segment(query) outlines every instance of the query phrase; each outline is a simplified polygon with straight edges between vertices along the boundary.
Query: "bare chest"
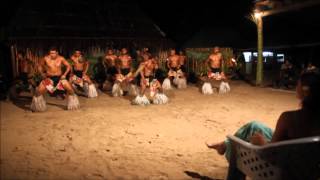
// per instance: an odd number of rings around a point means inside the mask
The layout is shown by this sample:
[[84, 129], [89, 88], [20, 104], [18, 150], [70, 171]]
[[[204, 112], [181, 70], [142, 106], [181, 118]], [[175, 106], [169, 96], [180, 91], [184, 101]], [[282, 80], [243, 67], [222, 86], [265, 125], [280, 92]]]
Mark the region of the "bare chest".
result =
[[220, 63], [221, 59], [221, 56], [217, 55], [212, 55], [214, 56], [210, 56], [210, 58], [211, 62], [216, 63]]
[[118, 57], [116, 56], [110, 55], [112, 56], [106, 56], [106, 59], [109, 61], [116, 61], [114, 60]]
[[169, 58], [169, 59], [171, 63], [175, 63], [178, 62], [179, 58], [179, 57], [172, 56], [172, 57]]
[[120, 59], [122, 63], [128, 63], [130, 60], [131, 59], [127, 56], [122, 56], [118, 58]]
[[51, 68], [57, 68], [61, 67], [62, 61], [59, 59], [54, 60], [50, 59], [48, 59], [45, 61], [47, 66]]

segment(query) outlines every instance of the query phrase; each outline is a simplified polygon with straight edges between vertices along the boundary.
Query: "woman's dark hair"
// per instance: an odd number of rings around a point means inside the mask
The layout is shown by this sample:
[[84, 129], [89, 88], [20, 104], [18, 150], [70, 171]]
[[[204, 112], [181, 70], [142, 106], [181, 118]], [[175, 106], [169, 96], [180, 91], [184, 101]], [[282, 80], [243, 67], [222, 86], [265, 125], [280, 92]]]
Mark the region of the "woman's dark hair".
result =
[[319, 108], [320, 98], [320, 74], [315, 72], [308, 72], [303, 74], [302, 74], [300, 78], [300, 81], [302, 89], [304, 92], [305, 96], [303, 100], [302, 101], [302, 109], [314, 111], [318, 113], [320, 112], [317, 112]]

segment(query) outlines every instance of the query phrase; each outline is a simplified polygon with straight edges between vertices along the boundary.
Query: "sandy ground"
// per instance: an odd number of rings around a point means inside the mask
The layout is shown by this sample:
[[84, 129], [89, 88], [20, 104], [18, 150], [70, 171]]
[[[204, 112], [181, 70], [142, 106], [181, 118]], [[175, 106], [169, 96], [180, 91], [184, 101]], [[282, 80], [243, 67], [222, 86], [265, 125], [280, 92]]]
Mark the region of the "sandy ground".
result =
[[171, 99], [168, 105], [152, 105], [147, 107], [131, 106], [129, 100], [124, 98], [114, 98], [102, 93], [97, 99], [80, 98], [82, 109], [75, 111], [68, 111], [64, 110], [65, 101], [50, 97], [46, 98], [49, 104], [47, 113], [33, 113], [28, 110], [29, 102], [21, 102], [17, 105], [10, 102], [1, 102], [1, 179], [51, 179], [55, 180], [88, 179], [193, 179], [201, 178], [216, 179], [224, 179], [227, 171], [227, 163], [224, 157], [209, 149], [205, 145], [205, 141], [222, 141], [227, 134], [233, 134], [238, 127], [252, 120], [259, 120], [274, 128], [277, 119], [281, 112], [298, 108], [298, 101], [293, 92], [276, 91], [266, 88], [256, 88], [239, 81], [231, 82], [232, 93], [222, 95], [216, 94], [207, 96], [200, 94], [198, 88], [191, 86], [183, 90], [172, 90], [168, 93]]

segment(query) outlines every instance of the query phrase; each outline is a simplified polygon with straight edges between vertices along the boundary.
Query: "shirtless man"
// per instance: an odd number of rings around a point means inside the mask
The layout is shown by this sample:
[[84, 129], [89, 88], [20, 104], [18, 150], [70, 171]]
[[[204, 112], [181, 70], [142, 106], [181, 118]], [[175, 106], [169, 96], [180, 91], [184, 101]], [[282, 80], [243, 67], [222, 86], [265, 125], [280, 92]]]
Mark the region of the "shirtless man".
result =
[[126, 48], [122, 48], [121, 51], [121, 55], [119, 56], [120, 64], [118, 68], [118, 73], [117, 77], [118, 81], [120, 79], [124, 80], [124, 79], [128, 80], [132, 80], [131, 78], [132, 66], [131, 68], [132, 63], [132, 59], [130, 55], [128, 54], [128, 50]]
[[35, 85], [35, 83], [32, 79], [34, 74], [34, 66], [33, 62], [25, 57], [24, 53], [20, 52], [17, 56], [17, 60], [19, 64], [19, 71], [20, 79], [22, 82], [23, 89], [25, 89], [29, 88], [29, 85]]
[[175, 53], [177, 52], [173, 49], [171, 49], [170, 52], [170, 56], [168, 57], [167, 66], [169, 69], [168, 76], [171, 77], [175, 77], [176, 75], [180, 69], [180, 56]]
[[87, 74], [87, 72], [89, 68], [89, 63], [83, 56], [81, 51], [77, 50], [76, 50], [72, 56], [70, 58], [72, 61], [72, 66], [70, 80], [71, 83], [74, 88], [77, 89], [77, 86], [83, 88], [85, 91], [87, 96], [91, 98], [92, 97], [97, 97], [97, 92], [95, 87], [92, 82], [90, 78]]
[[306, 72], [319, 72], [319, 69], [311, 62], [309, 62], [305, 70], [303, 71]]
[[14, 98], [18, 98], [21, 92], [31, 92], [33, 95], [34, 91], [34, 87], [36, 86], [36, 82], [33, 80], [34, 72], [34, 65], [32, 61], [26, 58], [25, 54], [23, 52], [19, 52], [16, 57], [16, 59], [18, 63], [18, 68], [19, 76], [17, 80], [19, 80], [14, 83], [14, 85], [10, 87], [10, 97], [14, 99]]
[[147, 55], [150, 57], [151, 57], [151, 53], [149, 52], [149, 48], [145, 47], [144, 49], [143, 47], [142, 54], [141, 52], [142, 56], [146, 54]]
[[135, 73], [135, 76], [140, 75], [140, 72], [143, 70], [144, 66], [144, 62], [148, 61], [151, 56], [151, 55], [143, 53], [141, 53], [140, 56], [140, 61], [139, 66]]
[[226, 78], [224, 74], [221, 69], [222, 63], [223, 58], [221, 53], [219, 47], [214, 47], [213, 49], [213, 53], [211, 54], [210, 55], [206, 62], [209, 66], [208, 72], [208, 76], [209, 78], [218, 79], [216, 80], [224, 79]]
[[113, 96], [120, 96], [125, 95], [128, 93], [133, 95], [136, 94], [135, 86], [134, 89], [133, 87], [134, 85], [131, 83], [134, 78], [134, 76], [132, 73], [132, 59], [130, 55], [128, 55], [128, 52], [126, 48], [122, 48], [121, 50], [121, 54], [118, 59], [119, 59], [119, 66], [117, 66], [117, 73], [115, 79], [115, 81], [112, 88], [112, 92]]
[[105, 63], [107, 70], [107, 80], [111, 82], [113, 82], [115, 77], [113, 77], [117, 74], [118, 70], [117, 72], [116, 62], [118, 58], [114, 53], [112, 49], [108, 49], [108, 50], [105, 57]]
[[[151, 100], [153, 104], [166, 104], [168, 101], [168, 97], [160, 91], [162, 90], [160, 82], [156, 79], [155, 74], [155, 72], [158, 67], [157, 61], [153, 58], [147, 54], [144, 54], [143, 57], [144, 60], [140, 65], [136, 73], [134, 74], [140, 73], [141, 78], [140, 81], [141, 90], [140, 95], [136, 96], [136, 97], [132, 102], [132, 104], [139, 105], [146, 105], [150, 104], [150, 100]], [[148, 87], [150, 92], [146, 96], [146, 91]]]
[[[67, 74], [69, 73], [71, 69], [70, 64], [66, 61], [64, 57], [60, 56], [56, 48], [51, 48], [48, 55], [47, 55], [41, 60], [38, 68], [44, 80], [40, 84], [37, 88], [35, 95], [32, 100], [31, 109], [33, 111], [46, 111], [46, 103], [43, 97], [43, 94], [48, 91], [53, 94], [56, 90], [66, 90], [68, 94], [68, 98], [67, 109], [69, 110], [78, 109], [80, 106], [77, 96], [76, 96], [72, 87], [70, 83], [66, 79]], [[66, 71], [62, 73], [62, 65], [66, 66]]]
[[150, 95], [153, 96], [155, 95], [156, 90], [160, 88], [161, 86], [160, 82], [156, 79], [155, 75], [155, 71], [157, 67], [158, 66], [156, 60], [151, 57], [147, 54], [144, 54], [144, 62], [141, 63], [142, 69], [140, 72], [141, 77], [140, 84], [141, 88], [141, 92], [144, 93], [146, 88], [150, 87]]

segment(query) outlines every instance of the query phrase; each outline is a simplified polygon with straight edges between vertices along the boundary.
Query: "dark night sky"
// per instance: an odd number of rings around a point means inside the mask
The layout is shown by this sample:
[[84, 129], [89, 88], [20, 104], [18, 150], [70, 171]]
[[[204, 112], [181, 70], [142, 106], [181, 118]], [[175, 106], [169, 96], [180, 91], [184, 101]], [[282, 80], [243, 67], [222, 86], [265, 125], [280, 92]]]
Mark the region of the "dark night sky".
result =
[[[234, 0], [212, 1], [199, 0], [195, 1], [172, 1], [165, 0], [159, 1], [135, 0], [143, 12], [147, 15], [166, 33], [168, 37], [181, 44], [204, 27], [211, 28], [229, 28], [238, 32], [243, 38], [251, 41], [255, 41], [255, 32], [256, 34], [255, 24], [251, 22], [246, 18], [253, 8], [253, 0]], [[272, 16], [264, 18], [264, 28], [265, 42], [271, 44], [280, 45], [278, 44], [293, 43], [320, 42], [319, 31], [320, 33], [320, 19], [319, 15], [320, 5], [309, 8], [306, 8], [291, 12]], [[12, 0], [7, 2], [5, 6], [1, 6], [1, 26], [8, 25], [14, 14], [20, 7], [22, 0]], [[106, 2], [102, 0], [87, 1], [96, 4]], [[120, 0], [119, 3], [127, 1]], [[47, 1], [53, 3], [57, 1]], [[36, 4], [36, 1], [31, 2]]]
[[202, 27], [217, 27], [221, 26], [226, 27], [238, 27], [242, 24], [248, 23], [248, 21], [245, 17], [251, 10], [253, 5], [252, 0], [230, 1], [209, 1], [200, 0], [196, 1], [186, 1], [174, 4], [169, 1], [161, 1], [161, 3], [156, 3], [153, 1], [138, 1], [143, 10], [161, 27], [163, 31], [167, 32], [168, 36], [176, 40], [183, 40], [187, 39], [191, 35], [196, 32]]
[[[214, 1], [199, 0], [201, 1], [174, 1], [164, 0], [160, 1], [142, 0], [134, 0], [139, 5], [143, 12], [156, 22], [168, 35], [172, 35], [173, 39], [176, 35], [178, 39], [185, 37], [184, 33], [188, 34], [189, 32], [196, 31], [201, 27], [206, 25], [213, 26], [230, 26], [237, 25], [245, 20], [245, 16], [249, 13], [253, 6], [252, 0], [230, 1], [219, 1], [212, 3]], [[24, 0], [11, 0], [6, 2], [6, 6], [1, 6], [2, 18], [2, 22], [1, 26], [4, 24], [8, 24], [12, 17], [18, 10]], [[89, 2], [97, 3], [104, 0], [93, 0]], [[125, 0], [115, 1], [117, 0], [112, 0], [110, 1], [122, 2], [126, 2]], [[36, 3], [38, 1], [32, 1], [32, 3]], [[54, 1], [49, 1], [47, 2], [55, 3]]]

